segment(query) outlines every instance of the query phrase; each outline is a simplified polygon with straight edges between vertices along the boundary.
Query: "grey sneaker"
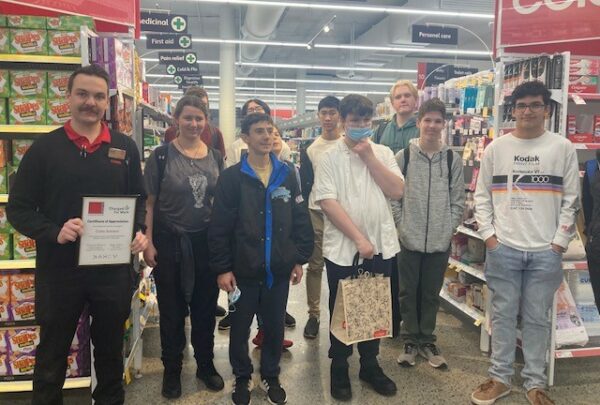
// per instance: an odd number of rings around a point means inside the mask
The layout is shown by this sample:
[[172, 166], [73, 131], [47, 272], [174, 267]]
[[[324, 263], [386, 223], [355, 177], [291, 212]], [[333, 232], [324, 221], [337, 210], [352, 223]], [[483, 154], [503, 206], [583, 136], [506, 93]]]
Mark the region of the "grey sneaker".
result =
[[413, 367], [416, 363], [416, 357], [418, 353], [418, 348], [416, 344], [406, 343], [404, 346], [403, 354], [402, 352], [396, 361], [403, 367]]
[[447, 369], [448, 365], [447, 362], [435, 344], [431, 343], [427, 343], [419, 346], [419, 350], [418, 351], [421, 356], [426, 359], [431, 366], [435, 368]]
[[319, 325], [320, 323], [318, 318], [314, 317], [310, 317], [307, 322], [303, 333], [305, 338], [312, 339], [316, 338], [318, 334], [319, 330]]

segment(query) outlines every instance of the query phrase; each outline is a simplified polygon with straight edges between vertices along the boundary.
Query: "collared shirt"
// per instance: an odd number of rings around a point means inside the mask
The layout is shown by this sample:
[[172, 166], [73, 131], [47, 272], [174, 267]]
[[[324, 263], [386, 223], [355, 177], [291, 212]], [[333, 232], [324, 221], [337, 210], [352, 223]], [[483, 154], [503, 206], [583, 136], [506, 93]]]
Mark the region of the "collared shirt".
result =
[[91, 142], [85, 137], [79, 134], [72, 128], [70, 119], [64, 126], [66, 134], [71, 141], [76, 145], [78, 149], [83, 150], [87, 153], [93, 153], [100, 147], [102, 143], [111, 143], [111, 137], [109, 129], [106, 123], [102, 122], [100, 134]]
[[[337, 200], [353, 222], [361, 232], [374, 246], [374, 254], [382, 254], [384, 260], [392, 258], [400, 249], [389, 200], [375, 181], [366, 165], [358, 155], [350, 149], [344, 141], [340, 140], [324, 154], [320, 163], [317, 168], [315, 181], [312, 191], [315, 195], [315, 201], [330, 199]], [[343, 266], [351, 266], [357, 250], [354, 242], [340, 231], [325, 215], [325, 220], [323, 238], [323, 256], [338, 265]], [[388, 147], [371, 143], [375, 156], [395, 174], [403, 177], [392, 152]]]

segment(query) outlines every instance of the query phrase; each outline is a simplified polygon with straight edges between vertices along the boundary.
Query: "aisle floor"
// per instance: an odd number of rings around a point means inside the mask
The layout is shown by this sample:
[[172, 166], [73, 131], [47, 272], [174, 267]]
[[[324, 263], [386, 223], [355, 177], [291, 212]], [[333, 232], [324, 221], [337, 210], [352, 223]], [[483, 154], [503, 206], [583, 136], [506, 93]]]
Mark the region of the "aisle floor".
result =
[[[356, 354], [351, 359], [351, 375], [353, 395], [352, 404], [449, 404], [468, 404], [470, 393], [485, 377], [490, 360], [479, 351], [479, 330], [471, 322], [447, 305], [443, 305], [438, 315], [438, 344], [451, 365], [449, 371], [434, 370], [421, 358], [413, 369], [403, 369], [395, 362], [402, 345], [397, 339], [385, 339], [381, 345], [380, 363], [389, 376], [397, 383], [398, 393], [395, 397], [385, 398], [376, 394], [358, 379], [358, 358]], [[329, 394], [329, 371], [327, 322], [326, 291], [322, 297], [322, 321], [319, 337], [314, 340], [307, 340], [301, 335], [307, 318], [305, 299], [305, 282], [291, 289], [288, 310], [297, 318], [297, 327], [286, 330], [286, 337], [294, 340], [294, 346], [283, 355], [281, 380], [288, 393], [288, 404], [330, 404], [337, 403]], [[216, 331], [215, 364], [226, 381], [225, 390], [216, 393], [207, 391], [203, 383], [195, 378], [196, 369], [191, 346], [186, 349], [182, 379], [184, 395], [178, 400], [168, 401], [161, 397], [162, 369], [160, 358], [160, 341], [158, 324], [149, 322], [144, 333], [143, 367], [140, 378], [134, 378], [126, 388], [126, 405], [164, 404], [180, 405], [229, 404], [233, 378], [228, 358], [228, 331]], [[555, 384], [550, 393], [558, 404], [585, 405], [598, 403], [597, 396], [600, 391], [600, 359], [596, 358], [557, 360]], [[76, 390], [66, 393], [65, 405], [80, 405], [90, 403], [89, 390]], [[497, 404], [527, 404], [521, 384], [522, 380], [517, 375], [512, 395]], [[0, 404], [24, 405], [29, 403], [29, 394], [0, 395]], [[267, 404], [266, 395], [260, 388], [255, 388], [252, 394], [252, 404]], [[259, 363], [260, 350], [251, 349], [251, 356], [256, 369]], [[220, 304], [226, 303], [226, 296], [221, 293]], [[522, 368], [522, 361], [518, 359], [517, 372]], [[259, 376], [255, 371], [255, 383]]]

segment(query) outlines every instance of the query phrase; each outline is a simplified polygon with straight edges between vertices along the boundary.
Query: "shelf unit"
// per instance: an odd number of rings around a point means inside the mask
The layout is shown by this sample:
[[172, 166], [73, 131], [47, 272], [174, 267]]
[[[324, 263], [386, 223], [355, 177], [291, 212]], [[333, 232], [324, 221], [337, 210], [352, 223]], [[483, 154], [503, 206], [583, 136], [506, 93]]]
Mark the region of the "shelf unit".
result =
[[60, 128], [60, 126], [45, 125], [0, 125], [0, 133], [11, 134], [23, 134], [34, 135], [45, 134], [54, 130]]
[[36, 55], [27, 55], [5, 54], [0, 54], [0, 62], [15, 63], [26, 63], [47, 64], [51, 64], [82, 65], [82, 57], [76, 56], [72, 57], [66, 56]]
[[36, 259], [25, 259], [23, 260], [0, 260], [0, 270], [15, 269], [35, 269], [36, 263]]
[[476, 326], [479, 326], [483, 324], [485, 320], [485, 314], [479, 311], [468, 306], [464, 303], [461, 303], [452, 298], [446, 291], [442, 289], [440, 293], [440, 297], [441, 297], [447, 302], [451, 304], [456, 308], [473, 319]]
[[[32, 391], [33, 387], [33, 380], [24, 380], [22, 381], [0, 381], [0, 393], [25, 392]], [[87, 388], [91, 386], [91, 377], [77, 377], [73, 378], [67, 378], [63, 386], [63, 389], [70, 389]]]
[[463, 271], [485, 282], [486, 280], [484, 273], [482, 264], [473, 264], [469, 265], [451, 257], [449, 259], [449, 264], [456, 267], [458, 271]]

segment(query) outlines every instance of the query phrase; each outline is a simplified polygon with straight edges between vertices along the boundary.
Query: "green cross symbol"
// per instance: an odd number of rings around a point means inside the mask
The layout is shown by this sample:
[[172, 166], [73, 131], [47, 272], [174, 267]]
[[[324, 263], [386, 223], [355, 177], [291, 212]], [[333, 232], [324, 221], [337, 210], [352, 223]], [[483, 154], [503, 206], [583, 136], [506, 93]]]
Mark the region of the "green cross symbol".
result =
[[173, 65], [169, 65], [167, 68], [167, 73], [172, 75], [176, 73], [176, 67]]
[[186, 60], [188, 64], [192, 64], [196, 63], [197, 59], [196, 55], [193, 53], [188, 53], [186, 56]]
[[190, 44], [191, 46], [191, 41], [189, 37], [187, 36], [182, 36], [179, 40], [179, 45], [183, 48], [189, 48]]
[[175, 84], [181, 84], [183, 80], [181, 76], [175, 76], [174, 79]]
[[171, 25], [174, 31], [179, 32], [183, 32], [186, 28], [186, 24], [187, 26], [185, 19], [182, 18], [178, 16], [172, 20]]

